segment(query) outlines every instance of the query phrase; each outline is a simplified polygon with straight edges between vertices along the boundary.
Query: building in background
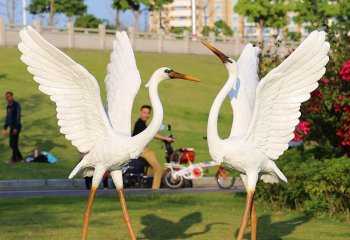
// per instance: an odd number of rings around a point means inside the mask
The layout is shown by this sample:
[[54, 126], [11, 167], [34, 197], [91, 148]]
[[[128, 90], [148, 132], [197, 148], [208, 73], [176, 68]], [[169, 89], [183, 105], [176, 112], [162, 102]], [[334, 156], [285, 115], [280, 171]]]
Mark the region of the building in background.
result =
[[[249, 38], [255, 38], [260, 34], [259, 30], [255, 25], [255, 23], [249, 22], [247, 17], [242, 16], [235, 12], [234, 11], [234, 7], [238, 0], [196, 0], [197, 26], [197, 35], [200, 35], [204, 26], [213, 27], [216, 21], [223, 20], [230, 26], [235, 34]], [[150, 12], [149, 22], [150, 30], [151, 31], [156, 33], [161, 25], [166, 34], [175, 28], [191, 29], [191, 0], [174, 0], [173, 3], [164, 6], [161, 15], [158, 11]], [[288, 12], [287, 16], [289, 20], [289, 25], [285, 28], [290, 32], [296, 32], [304, 36], [308, 34], [307, 30], [302, 26], [298, 25], [294, 20], [294, 12]], [[268, 40], [271, 36], [279, 34], [281, 30], [265, 27], [262, 34], [264, 40]]]

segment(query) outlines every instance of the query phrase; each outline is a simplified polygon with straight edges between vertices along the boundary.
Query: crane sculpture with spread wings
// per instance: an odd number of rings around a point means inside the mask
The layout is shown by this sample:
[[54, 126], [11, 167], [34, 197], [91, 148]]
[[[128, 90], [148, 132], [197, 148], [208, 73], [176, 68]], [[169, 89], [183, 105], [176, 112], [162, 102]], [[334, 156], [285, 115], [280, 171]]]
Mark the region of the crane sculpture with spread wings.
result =
[[[233, 60], [206, 42], [202, 41], [205, 45], [221, 59], [227, 69], [229, 76], [228, 80], [218, 94], [213, 103], [209, 115], [207, 130], [208, 145], [211, 157], [219, 163], [224, 163], [240, 172], [247, 192], [246, 205], [239, 233], [237, 239], [242, 240], [250, 216], [252, 232], [251, 239], [256, 239], [256, 208], [253, 200], [256, 184], [259, 179], [267, 183], [274, 183], [287, 180], [283, 173], [279, 170], [275, 162], [284, 152], [288, 147], [288, 142], [294, 138], [293, 132], [299, 121], [301, 104], [310, 98], [310, 93], [317, 88], [319, 80], [325, 72], [325, 66], [329, 59], [328, 54], [330, 47], [329, 43], [325, 41], [325, 32], [313, 31], [290, 56], [259, 81], [258, 74], [258, 55], [259, 49], [250, 44], [245, 47], [237, 63]], [[218, 135], [217, 126], [218, 115], [222, 104], [228, 95], [233, 109], [233, 122], [230, 137], [222, 140]]]
[[107, 70], [105, 81], [107, 92], [107, 115], [104, 109], [101, 98], [99, 85], [96, 80], [85, 68], [78, 64], [61, 51], [48, 42], [30, 26], [20, 31], [21, 43], [17, 46], [22, 53], [21, 60], [28, 65], [28, 71], [34, 75], [34, 79], [39, 85], [39, 90], [48, 95], [56, 104], [58, 123], [61, 132], [80, 152], [87, 153], [82, 160], [74, 169], [68, 177], [72, 178], [81, 171], [86, 175], [93, 175], [92, 187], [85, 213], [83, 227], [82, 240], [86, 239], [92, 204], [97, 189], [105, 172], [109, 170], [118, 193], [124, 217], [131, 239], [136, 239], [127, 210], [123, 190], [122, 167], [132, 159], [137, 158], [159, 130], [163, 119], [163, 110], [158, 94], [158, 84], [164, 80], [176, 78], [194, 81], [199, 81], [199, 79], [176, 72], [166, 67], [160, 68], [154, 72], [147, 85], [154, 112], [152, 121], [145, 131], [131, 138], [131, 115], [133, 102], [141, 83], [140, 75], [136, 65], [133, 51], [126, 32], [117, 32]]

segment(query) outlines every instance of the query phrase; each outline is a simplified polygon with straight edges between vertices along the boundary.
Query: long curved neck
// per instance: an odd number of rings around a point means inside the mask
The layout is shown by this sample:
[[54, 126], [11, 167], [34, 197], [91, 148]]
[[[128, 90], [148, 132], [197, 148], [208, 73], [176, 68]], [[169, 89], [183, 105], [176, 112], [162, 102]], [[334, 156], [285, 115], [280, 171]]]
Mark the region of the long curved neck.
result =
[[215, 99], [210, 110], [208, 121], [207, 130], [207, 135], [208, 143], [209, 147], [211, 147], [218, 144], [221, 140], [218, 133], [218, 129], [217, 125], [219, 112], [223, 103], [229, 92], [236, 83], [237, 79], [237, 73], [233, 73], [235, 74], [230, 74], [228, 80], [218, 94]]
[[139, 143], [140, 143], [145, 146], [150, 142], [159, 131], [161, 125], [163, 121], [163, 110], [162, 105], [159, 98], [158, 91], [158, 85], [160, 81], [158, 81], [155, 79], [151, 79], [150, 83], [149, 84], [149, 94], [153, 110], [153, 117], [151, 122], [147, 128], [143, 131], [134, 137], [132, 138]]

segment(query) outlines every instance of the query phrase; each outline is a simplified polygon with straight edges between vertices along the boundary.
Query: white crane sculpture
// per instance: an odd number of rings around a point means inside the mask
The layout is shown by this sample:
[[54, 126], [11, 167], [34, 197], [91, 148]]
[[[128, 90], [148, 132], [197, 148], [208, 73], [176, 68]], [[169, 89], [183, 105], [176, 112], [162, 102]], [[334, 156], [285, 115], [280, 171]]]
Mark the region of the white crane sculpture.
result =
[[99, 86], [95, 78], [83, 67], [75, 62], [65, 54], [46, 41], [32, 27], [28, 26], [19, 32], [22, 42], [17, 46], [22, 53], [21, 60], [28, 65], [28, 71], [34, 75], [34, 80], [39, 83], [39, 90], [48, 95], [56, 104], [58, 123], [61, 132], [80, 152], [87, 153], [82, 160], [74, 169], [68, 177], [72, 179], [78, 172], [84, 171], [86, 175], [94, 175], [90, 194], [84, 217], [82, 239], [86, 239], [92, 204], [97, 189], [106, 170], [110, 170], [112, 178], [117, 190], [122, 208], [123, 216], [129, 232], [131, 239], [136, 239], [127, 210], [123, 190], [122, 167], [130, 161], [140, 155], [146, 146], [153, 138], [159, 130], [163, 119], [163, 110], [158, 94], [158, 85], [161, 81], [174, 78], [179, 78], [194, 81], [199, 81], [199, 79], [175, 72], [167, 67], [160, 68], [154, 72], [147, 85], [154, 112], [153, 118], [147, 129], [138, 135], [131, 137], [131, 115], [133, 102], [141, 83], [140, 75], [136, 65], [133, 51], [126, 32], [117, 32], [113, 45], [113, 51], [110, 57], [105, 83], [107, 91], [108, 115], [106, 114], [102, 103]]
[[[243, 181], [247, 192], [246, 204], [242, 221], [237, 239], [242, 240], [250, 216], [251, 222], [251, 239], [256, 239], [256, 229], [257, 225], [256, 210], [254, 203], [254, 194], [257, 182], [259, 179], [267, 183], [275, 183], [281, 181], [287, 182], [286, 178], [274, 162], [288, 147], [288, 143], [294, 136], [293, 132], [299, 121], [301, 103], [309, 99], [312, 91], [316, 89], [318, 85], [317, 81], [325, 74], [325, 66], [329, 59], [327, 55], [330, 48], [329, 43], [325, 41], [325, 32], [313, 31], [292, 54], [277, 67], [272, 70], [259, 82], [258, 74], [258, 55], [259, 49], [249, 44], [245, 47], [237, 63], [206, 42], [201, 41], [222, 60], [229, 74], [228, 80], [215, 99], [210, 110], [207, 128], [207, 136], [209, 149], [211, 157], [219, 163], [224, 163], [240, 172]], [[234, 117], [230, 136], [226, 139], [221, 139], [218, 134], [217, 127], [218, 114], [222, 104], [228, 94], [230, 100]]]

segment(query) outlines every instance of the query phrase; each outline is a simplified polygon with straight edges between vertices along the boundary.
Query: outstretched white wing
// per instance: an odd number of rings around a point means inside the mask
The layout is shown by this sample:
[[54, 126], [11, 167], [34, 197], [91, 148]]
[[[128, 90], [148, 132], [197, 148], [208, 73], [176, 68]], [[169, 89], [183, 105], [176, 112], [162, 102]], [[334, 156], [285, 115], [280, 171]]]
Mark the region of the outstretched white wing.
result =
[[270, 159], [277, 159], [288, 147], [288, 143], [294, 136], [293, 132], [299, 121], [301, 103], [310, 98], [310, 93], [317, 88], [318, 84], [317, 82], [325, 72], [325, 66], [329, 59], [327, 55], [330, 47], [329, 43], [325, 41], [325, 32], [313, 31], [307, 38], [288, 58], [277, 67], [268, 73], [260, 82], [257, 88], [254, 111], [251, 123], [243, 139], [248, 141], [267, 155]]
[[107, 110], [110, 121], [114, 129], [119, 132], [129, 135], [131, 134], [131, 116], [133, 101], [139, 89], [141, 82], [139, 71], [138, 71], [134, 55], [130, 42], [126, 33], [124, 32], [116, 32], [116, 39], [113, 43], [113, 51], [110, 56], [110, 62], [107, 69], [107, 75], [105, 79], [105, 83], [107, 92]]
[[232, 88], [228, 95], [230, 100], [233, 111], [233, 120], [232, 125], [231, 132], [230, 136], [243, 136], [247, 130], [250, 122], [252, 118], [254, 106], [256, 91], [257, 86], [259, 82], [258, 72], [259, 68], [259, 60], [258, 56], [260, 49], [256, 47], [249, 43], [244, 48], [240, 57], [237, 62], [238, 70], [238, 78], [236, 82], [236, 86]]
[[22, 42], [17, 46], [22, 53], [21, 60], [28, 65], [28, 71], [34, 75], [34, 80], [39, 83], [39, 90], [50, 96], [50, 99], [56, 103], [58, 123], [60, 130], [65, 136], [81, 152], [89, 152], [96, 142], [107, 136], [110, 131], [113, 131], [103, 108], [100, 93], [99, 85], [93, 76], [83, 67], [75, 62], [65, 54], [49, 43], [36, 32], [32, 27], [29, 26], [19, 32]]

